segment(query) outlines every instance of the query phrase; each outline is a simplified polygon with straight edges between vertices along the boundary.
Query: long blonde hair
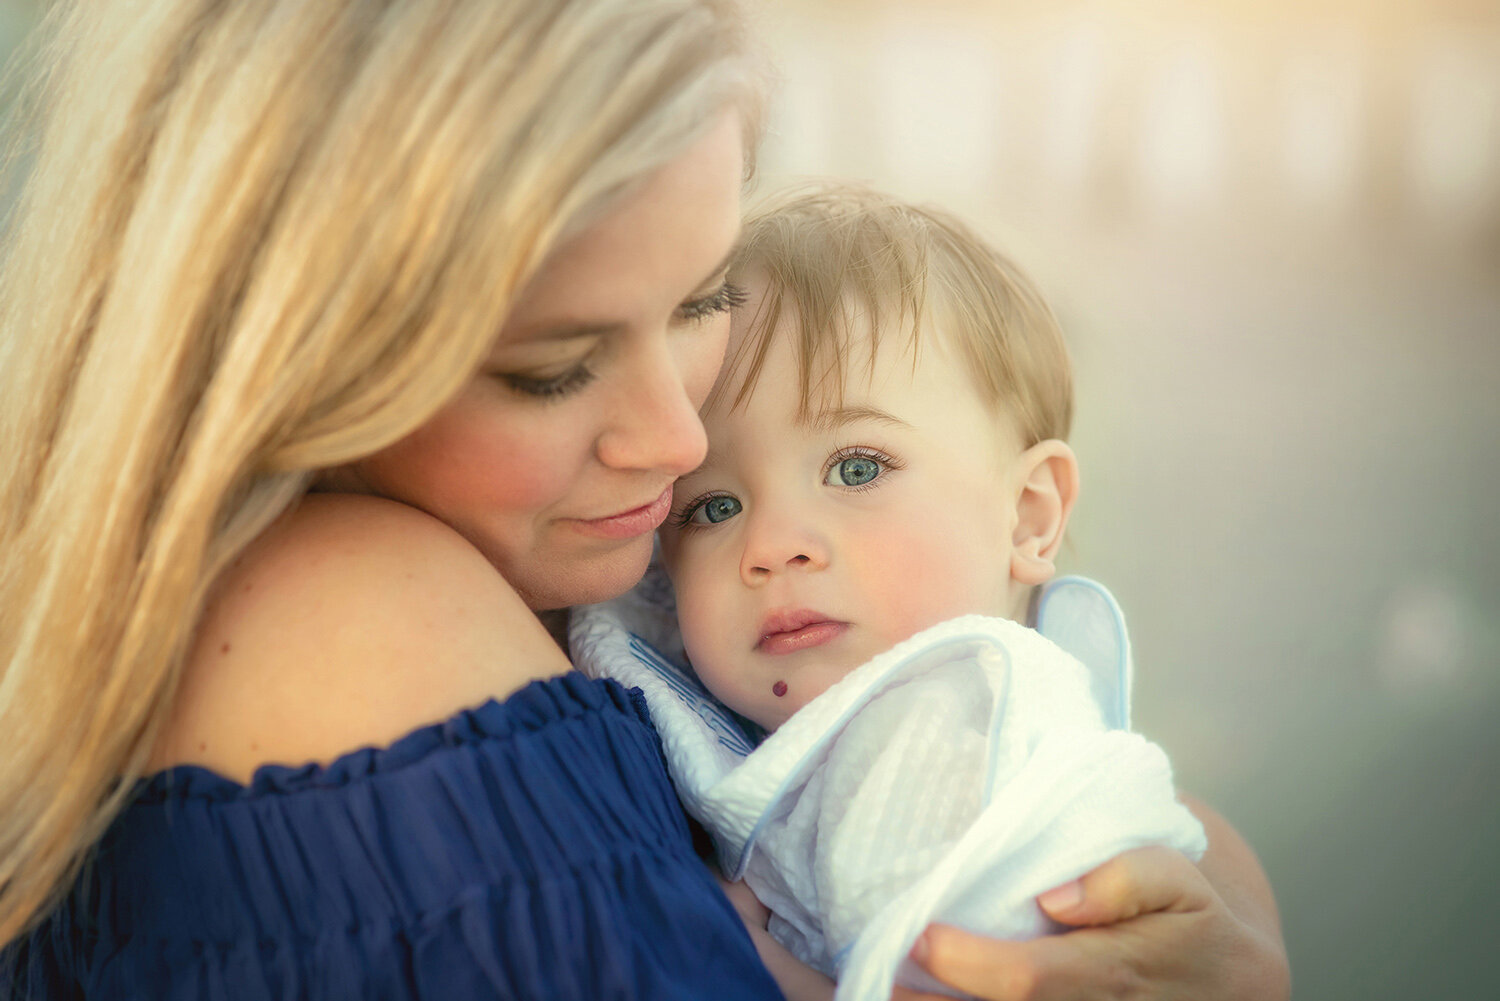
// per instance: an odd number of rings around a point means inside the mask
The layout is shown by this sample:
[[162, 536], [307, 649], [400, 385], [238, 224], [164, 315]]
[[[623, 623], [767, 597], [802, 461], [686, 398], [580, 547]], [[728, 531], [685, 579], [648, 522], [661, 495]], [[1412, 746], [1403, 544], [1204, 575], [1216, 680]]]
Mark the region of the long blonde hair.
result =
[[44, 915], [128, 797], [170, 708], [188, 644], [211, 582], [242, 548], [304, 493], [315, 473], [378, 450], [416, 428], [460, 389], [501, 327], [515, 292], [554, 244], [629, 186], [687, 147], [726, 106], [739, 106], [752, 134], [758, 123], [758, 73], [731, 0], [160, 0], [149, 4], [79, 0], [53, 10], [31, 98], [34, 152], [6, 246], [0, 298], [0, 744], [0, 943]]

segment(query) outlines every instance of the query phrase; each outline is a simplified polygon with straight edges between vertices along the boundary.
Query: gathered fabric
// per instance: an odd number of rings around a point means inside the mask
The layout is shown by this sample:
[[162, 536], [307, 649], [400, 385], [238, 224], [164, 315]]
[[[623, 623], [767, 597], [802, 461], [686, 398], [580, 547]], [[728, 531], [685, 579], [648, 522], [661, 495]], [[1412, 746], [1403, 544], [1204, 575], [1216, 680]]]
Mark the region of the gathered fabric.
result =
[[356, 750], [325, 766], [263, 766], [245, 786], [197, 766], [178, 766], [144, 780], [60, 908], [34, 931], [8, 948], [3, 974], [14, 980], [7, 998], [277, 999], [582, 998], [780, 998], [736, 913], [695, 853], [642, 698], [619, 685], [569, 672], [413, 732], [385, 748]]

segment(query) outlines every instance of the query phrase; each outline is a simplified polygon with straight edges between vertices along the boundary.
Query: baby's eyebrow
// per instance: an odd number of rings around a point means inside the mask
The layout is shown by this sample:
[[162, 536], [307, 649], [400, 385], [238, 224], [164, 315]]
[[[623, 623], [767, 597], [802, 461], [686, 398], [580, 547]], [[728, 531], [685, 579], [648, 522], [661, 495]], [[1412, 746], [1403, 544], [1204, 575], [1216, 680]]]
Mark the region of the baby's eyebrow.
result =
[[849, 424], [864, 421], [871, 421], [909, 430], [913, 427], [909, 422], [876, 407], [861, 405], [859, 406], [825, 408], [809, 415], [804, 422], [810, 429], [816, 432], [825, 433], [837, 430]]

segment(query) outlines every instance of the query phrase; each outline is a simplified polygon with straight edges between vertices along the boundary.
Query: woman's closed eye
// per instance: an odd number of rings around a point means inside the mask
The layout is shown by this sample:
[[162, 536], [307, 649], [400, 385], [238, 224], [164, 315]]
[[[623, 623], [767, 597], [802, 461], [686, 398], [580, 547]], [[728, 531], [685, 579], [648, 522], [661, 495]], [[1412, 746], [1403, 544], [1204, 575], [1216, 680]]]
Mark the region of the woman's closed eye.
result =
[[892, 471], [901, 468], [901, 464], [890, 456], [877, 450], [862, 446], [839, 449], [830, 458], [824, 474], [823, 484], [855, 490], [873, 489], [879, 480]]
[[585, 388], [597, 378], [601, 350], [607, 345], [613, 326], [600, 325], [580, 326], [576, 328], [564, 328], [566, 335], [555, 339], [564, 343], [557, 347], [524, 352], [518, 357], [513, 356], [500, 363], [504, 368], [490, 371], [490, 375], [516, 394], [546, 402], [554, 402], [570, 396]]
[[499, 373], [497, 377], [514, 391], [527, 396], [550, 399], [562, 398], [581, 389], [594, 380], [595, 374], [586, 364], [579, 364], [555, 376], [535, 376], [516, 373]]
[[[554, 375], [548, 375], [518, 372], [499, 372], [494, 375], [510, 389], [524, 396], [552, 400], [560, 399], [580, 390], [594, 380], [596, 374], [586, 359]], [[747, 294], [743, 288], [726, 280], [713, 293], [683, 302], [675, 311], [675, 318], [680, 321], [695, 323], [742, 306], [747, 300]]]
[[742, 512], [743, 506], [737, 498], [730, 494], [719, 492], [702, 494], [686, 503], [673, 519], [675, 527], [684, 530], [715, 525], [725, 522]]
[[686, 301], [679, 306], [677, 312], [678, 318], [689, 321], [696, 321], [740, 307], [748, 300], [747, 291], [726, 279], [718, 289], [706, 296]]

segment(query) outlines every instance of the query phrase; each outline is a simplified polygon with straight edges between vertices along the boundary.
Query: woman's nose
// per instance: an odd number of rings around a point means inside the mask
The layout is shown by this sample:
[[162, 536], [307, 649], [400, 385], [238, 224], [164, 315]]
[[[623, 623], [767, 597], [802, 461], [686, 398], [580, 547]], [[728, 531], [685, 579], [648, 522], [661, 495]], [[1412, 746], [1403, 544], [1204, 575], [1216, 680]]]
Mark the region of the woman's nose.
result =
[[740, 567], [743, 583], [754, 587], [787, 572], [807, 572], [825, 569], [829, 565], [831, 552], [827, 541], [806, 516], [792, 511], [782, 513], [763, 511], [749, 512], [745, 544]]
[[596, 440], [596, 454], [603, 464], [612, 468], [664, 472], [674, 477], [689, 473], [703, 462], [707, 448], [706, 434], [682, 374], [668, 353], [658, 351], [638, 361], [636, 378], [625, 380], [616, 395], [611, 418]]

